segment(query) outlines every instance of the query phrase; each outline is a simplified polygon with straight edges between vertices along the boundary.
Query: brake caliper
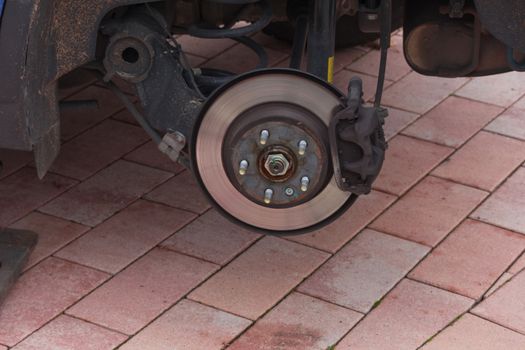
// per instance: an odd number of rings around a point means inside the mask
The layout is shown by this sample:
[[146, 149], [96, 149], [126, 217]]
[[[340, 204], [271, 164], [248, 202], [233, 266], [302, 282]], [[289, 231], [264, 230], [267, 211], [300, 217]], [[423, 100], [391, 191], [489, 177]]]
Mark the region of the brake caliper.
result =
[[358, 195], [367, 194], [371, 191], [372, 184], [377, 177], [382, 167], [387, 146], [383, 129], [384, 120], [388, 115], [388, 111], [382, 107], [366, 106], [363, 101], [362, 82], [360, 78], [352, 78], [349, 84], [349, 96], [346, 102], [346, 107], [335, 114], [330, 125], [330, 144], [335, 177], [338, 187], [343, 191], [351, 192]]

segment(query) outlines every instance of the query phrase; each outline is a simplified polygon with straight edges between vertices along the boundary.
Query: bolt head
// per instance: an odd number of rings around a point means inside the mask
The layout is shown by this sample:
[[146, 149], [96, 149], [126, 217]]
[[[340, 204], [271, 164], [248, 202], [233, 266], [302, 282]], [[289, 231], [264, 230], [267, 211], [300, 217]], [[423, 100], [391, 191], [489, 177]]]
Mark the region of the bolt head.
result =
[[292, 196], [294, 195], [294, 191], [293, 188], [289, 187], [285, 189], [285, 194], [288, 196]]
[[286, 174], [290, 168], [290, 163], [284, 154], [280, 153], [274, 153], [276, 154], [271, 154], [267, 156], [266, 160], [264, 165], [269, 174], [273, 176], [282, 176]]

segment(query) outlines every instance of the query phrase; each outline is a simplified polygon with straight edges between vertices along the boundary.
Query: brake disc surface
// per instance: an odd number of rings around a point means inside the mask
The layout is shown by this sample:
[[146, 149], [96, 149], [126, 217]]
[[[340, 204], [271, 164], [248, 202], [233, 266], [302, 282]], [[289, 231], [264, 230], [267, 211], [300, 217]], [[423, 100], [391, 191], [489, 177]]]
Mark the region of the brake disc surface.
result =
[[328, 137], [328, 126], [335, 112], [341, 108], [342, 94], [321, 80], [308, 74], [297, 71], [272, 69], [254, 72], [238, 77], [215, 93], [207, 102], [201, 113], [199, 126], [192, 144], [192, 167], [205, 192], [221, 211], [232, 219], [257, 229], [279, 233], [296, 233], [318, 228], [336, 218], [355, 201], [356, 196], [338, 189], [333, 174]]

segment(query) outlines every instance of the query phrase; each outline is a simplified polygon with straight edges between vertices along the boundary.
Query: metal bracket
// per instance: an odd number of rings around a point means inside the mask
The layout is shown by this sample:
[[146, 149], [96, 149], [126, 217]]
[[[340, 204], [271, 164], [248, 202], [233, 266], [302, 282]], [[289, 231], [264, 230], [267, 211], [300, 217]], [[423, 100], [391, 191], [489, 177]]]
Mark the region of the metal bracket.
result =
[[186, 137], [181, 133], [177, 131], [171, 132], [165, 134], [161, 141], [158, 145], [158, 149], [163, 153], [167, 155], [172, 161], [177, 162], [180, 156], [181, 151], [182, 151], [186, 144]]

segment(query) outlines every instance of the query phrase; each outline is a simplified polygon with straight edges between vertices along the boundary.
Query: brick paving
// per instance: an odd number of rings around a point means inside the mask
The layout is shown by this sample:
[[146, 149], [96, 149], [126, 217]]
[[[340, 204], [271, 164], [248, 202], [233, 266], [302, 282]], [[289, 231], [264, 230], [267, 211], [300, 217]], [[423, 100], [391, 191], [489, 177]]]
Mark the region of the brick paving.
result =
[[[295, 237], [265, 237], [229, 223], [206, 203], [189, 172], [162, 155], [108, 90], [90, 81], [81, 87], [59, 92], [65, 99], [98, 99], [99, 110], [63, 114], [62, 153], [45, 180], [38, 181], [29, 153], [0, 150], [6, 169], [0, 176], [0, 225], [36, 230], [41, 239], [22, 276], [0, 309], [0, 349], [104, 350], [109, 349], [296, 349], [393, 349], [510, 350], [525, 349], [525, 167], [525, 82], [519, 72], [473, 79], [444, 79], [425, 77], [411, 71], [403, 58], [400, 36], [394, 34], [383, 104], [392, 108], [385, 128], [390, 147], [383, 171], [370, 195], [362, 198], [336, 222], [318, 231]], [[233, 42], [224, 39], [212, 41], [181, 37], [181, 43], [194, 64], [240, 71], [253, 67], [253, 54]], [[365, 46], [337, 52], [335, 85], [343, 89], [351, 75], [363, 76], [366, 99], [373, 99], [379, 53]], [[272, 65], [283, 68], [289, 60], [289, 46], [259, 34], [255, 38], [267, 47]]]

